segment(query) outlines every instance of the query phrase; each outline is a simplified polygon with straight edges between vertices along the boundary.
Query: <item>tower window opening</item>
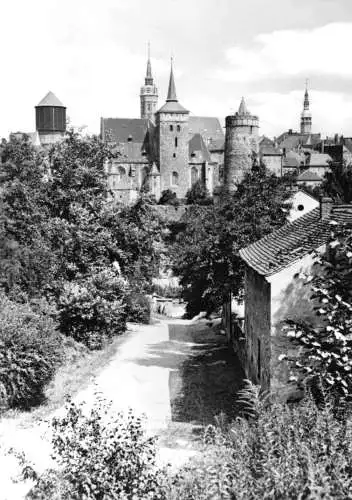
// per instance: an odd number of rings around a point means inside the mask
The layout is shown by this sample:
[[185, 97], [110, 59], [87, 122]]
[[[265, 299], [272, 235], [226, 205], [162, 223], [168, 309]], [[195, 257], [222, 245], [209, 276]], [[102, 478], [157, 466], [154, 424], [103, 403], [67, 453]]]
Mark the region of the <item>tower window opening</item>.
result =
[[176, 153], [173, 153], [173, 158], [176, 158]]
[[173, 131], [173, 125], [170, 125], [170, 131]]
[[171, 182], [173, 186], [178, 186], [179, 182], [179, 176], [177, 172], [172, 172]]
[[133, 139], [131, 135], [129, 135], [128, 138], [128, 142], [132, 142]]
[[180, 125], [177, 125], [177, 130], [179, 133], [181, 129]]
[[178, 145], [178, 139], [179, 138], [175, 137], [175, 146], [177, 149]]

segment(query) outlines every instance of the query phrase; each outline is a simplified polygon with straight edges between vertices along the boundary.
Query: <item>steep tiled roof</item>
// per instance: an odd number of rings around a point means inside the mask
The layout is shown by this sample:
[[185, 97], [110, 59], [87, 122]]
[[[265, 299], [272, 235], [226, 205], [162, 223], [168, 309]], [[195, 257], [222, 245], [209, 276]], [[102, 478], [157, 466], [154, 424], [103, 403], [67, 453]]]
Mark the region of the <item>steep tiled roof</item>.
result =
[[120, 154], [115, 161], [118, 162], [145, 163], [149, 163], [148, 157], [143, 146], [143, 143], [127, 142], [125, 143], [117, 143], [116, 149]]
[[323, 219], [320, 216], [320, 207], [316, 208], [301, 217], [264, 237], [252, 244], [240, 250], [240, 256], [247, 264], [261, 275], [266, 276], [270, 276], [285, 268], [309, 253], [326, 243], [331, 230], [330, 222], [332, 221], [352, 223], [352, 205], [342, 205], [334, 207], [330, 215]]
[[325, 153], [312, 153], [310, 156], [309, 165], [312, 166], [329, 166], [329, 163], [333, 161], [330, 155]]
[[47, 107], [45, 106], [54, 107], [65, 107], [61, 102], [53, 93], [54, 92], [49, 91], [46, 95], [39, 103], [37, 106], [38, 107]]
[[281, 156], [282, 154], [282, 153], [279, 149], [274, 146], [268, 145], [261, 145], [260, 148], [260, 154], [264, 156]]
[[298, 182], [313, 181], [318, 181], [322, 182], [323, 179], [313, 171], [312, 171], [309, 169], [307, 169], [298, 176], [297, 179]]
[[302, 166], [302, 163], [304, 166], [305, 160], [305, 156], [301, 154], [291, 151], [284, 156], [283, 161], [283, 166], [292, 168], [293, 167], [297, 168]]
[[137, 143], [143, 143], [148, 129], [148, 119], [116, 118], [101, 118], [101, 129], [102, 139], [106, 141], [127, 143], [129, 139]]
[[189, 142], [189, 160], [195, 162], [210, 162], [211, 158], [208, 150], [200, 133], [196, 133]]
[[290, 133], [286, 132], [280, 135], [277, 140], [279, 145], [282, 149], [290, 150], [298, 148], [301, 144], [302, 146], [306, 145], [316, 145], [320, 140], [320, 134], [309, 134], [311, 135], [296, 133], [298, 132], [294, 132]]
[[214, 149], [220, 148], [221, 145], [223, 149], [223, 147], [225, 138], [224, 134], [223, 129], [218, 118], [214, 117], [190, 116], [189, 119], [189, 133], [191, 137], [196, 133], [200, 133], [204, 139], [209, 141], [214, 147]]

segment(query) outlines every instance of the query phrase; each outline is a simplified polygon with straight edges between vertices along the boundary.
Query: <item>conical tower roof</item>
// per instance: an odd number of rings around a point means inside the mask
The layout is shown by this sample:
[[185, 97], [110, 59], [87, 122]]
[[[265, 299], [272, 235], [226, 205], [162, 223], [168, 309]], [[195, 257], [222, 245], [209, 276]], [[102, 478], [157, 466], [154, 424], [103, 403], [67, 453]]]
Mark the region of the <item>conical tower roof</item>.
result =
[[49, 91], [46, 95], [39, 103], [36, 107], [65, 107], [62, 103], [55, 95], [53, 92]]
[[153, 85], [154, 83], [152, 73], [150, 55], [150, 43], [148, 43], [148, 54], [147, 67], [145, 81], [145, 85]]
[[244, 98], [245, 97], [242, 97], [238, 112], [239, 115], [249, 114]]
[[169, 81], [168, 92], [166, 102], [158, 112], [158, 113], [162, 112], [169, 113], [189, 113], [189, 111], [184, 108], [178, 101], [176, 93], [176, 89], [173, 71], [173, 65], [171, 59], [171, 67]]

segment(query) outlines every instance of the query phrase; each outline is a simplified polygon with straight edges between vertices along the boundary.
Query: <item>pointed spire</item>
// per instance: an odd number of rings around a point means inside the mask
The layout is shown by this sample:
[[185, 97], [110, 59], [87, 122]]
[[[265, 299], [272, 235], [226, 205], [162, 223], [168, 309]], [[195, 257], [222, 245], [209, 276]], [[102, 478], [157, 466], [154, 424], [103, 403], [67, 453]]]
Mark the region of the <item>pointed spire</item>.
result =
[[310, 104], [309, 100], [308, 87], [308, 79], [306, 79], [305, 93], [304, 96], [304, 110], [309, 110], [309, 106]]
[[244, 114], [248, 114], [248, 110], [245, 102], [244, 97], [242, 97], [238, 112], [238, 114], [242, 115]]
[[167, 99], [165, 100], [168, 102], [175, 102], [179, 101], [177, 99], [176, 90], [173, 72], [173, 57], [171, 57], [171, 67], [169, 83]]
[[145, 85], [152, 85], [154, 84], [153, 79], [151, 67], [150, 54], [150, 43], [148, 40], [148, 52], [147, 67], [145, 81]]

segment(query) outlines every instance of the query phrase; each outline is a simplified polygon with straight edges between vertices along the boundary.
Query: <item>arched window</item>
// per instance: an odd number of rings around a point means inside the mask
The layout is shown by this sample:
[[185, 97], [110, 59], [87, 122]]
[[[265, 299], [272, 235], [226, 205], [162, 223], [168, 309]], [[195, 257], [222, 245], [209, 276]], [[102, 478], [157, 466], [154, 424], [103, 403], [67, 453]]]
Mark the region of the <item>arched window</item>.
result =
[[177, 149], [178, 145], [178, 139], [179, 138], [175, 137], [175, 146]]
[[173, 125], [170, 125], [170, 131], [173, 131]]
[[119, 184], [125, 181], [127, 176], [126, 175], [126, 171], [124, 167], [120, 166], [119, 165], [117, 172], [117, 184]]
[[191, 183], [192, 185], [196, 183], [198, 180], [198, 169], [196, 167], [192, 167], [191, 172]]
[[178, 186], [179, 182], [179, 176], [177, 172], [172, 172], [172, 177], [171, 182], [173, 186]]

